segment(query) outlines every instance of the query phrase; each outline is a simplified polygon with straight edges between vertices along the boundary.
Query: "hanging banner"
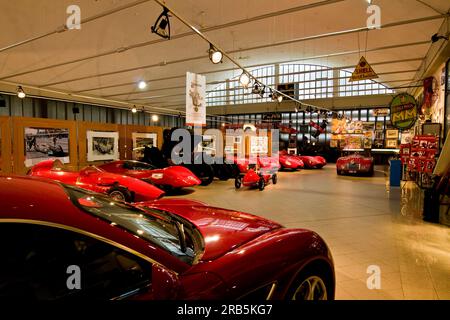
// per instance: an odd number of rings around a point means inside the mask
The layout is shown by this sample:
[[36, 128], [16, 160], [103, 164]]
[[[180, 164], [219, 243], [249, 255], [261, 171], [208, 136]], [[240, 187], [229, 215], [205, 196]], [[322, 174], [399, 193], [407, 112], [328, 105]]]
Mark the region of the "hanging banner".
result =
[[374, 79], [378, 78], [378, 76], [366, 60], [364, 56], [362, 56], [352, 75], [349, 80], [349, 82], [353, 82], [357, 81], [370, 79]]
[[390, 104], [391, 116], [391, 122], [393, 127], [401, 130], [405, 130], [410, 129], [414, 125], [416, 121], [418, 116], [417, 109], [417, 103], [414, 97], [409, 94], [405, 93], [400, 93], [393, 98]]
[[187, 72], [186, 77], [186, 125], [191, 126], [206, 126], [206, 77], [198, 74]]

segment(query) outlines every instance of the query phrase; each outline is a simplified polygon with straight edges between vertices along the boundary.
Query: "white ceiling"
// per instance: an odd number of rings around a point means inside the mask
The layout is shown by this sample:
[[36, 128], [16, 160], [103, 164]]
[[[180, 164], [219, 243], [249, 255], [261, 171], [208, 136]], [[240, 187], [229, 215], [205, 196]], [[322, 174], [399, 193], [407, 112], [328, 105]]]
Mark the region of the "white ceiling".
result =
[[[108, 97], [133, 104], [136, 98], [159, 95], [167, 96], [185, 93], [183, 89], [155, 90], [185, 85], [185, 71], [206, 73], [208, 82], [224, 80], [239, 75], [239, 70], [211, 73], [215, 70], [229, 69], [234, 66], [227, 61], [219, 65], [212, 65], [207, 56], [208, 44], [198, 36], [192, 35], [164, 41], [149, 31], [162, 9], [153, 0], [81, 25], [81, 30], [72, 30], [51, 35], [24, 45], [0, 52], [0, 79], [8, 82], [98, 97]], [[437, 31], [445, 19], [437, 19], [388, 28], [281, 45], [272, 45], [280, 42], [333, 32], [365, 27], [367, 16], [367, 0], [344, 0], [308, 9], [219, 29], [204, 33], [215, 43], [228, 52], [237, 51], [231, 55], [245, 66], [300, 60], [304, 62], [335, 67], [355, 65], [361, 53], [345, 54], [321, 58], [317, 56], [361, 50], [364, 54], [367, 39], [368, 50], [366, 57], [378, 73], [410, 71], [382, 76], [380, 80], [385, 81], [391, 86], [402, 84], [404, 79], [412, 79], [421, 62], [413, 61], [379, 64], [385, 62], [421, 58], [425, 56], [431, 44], [430, 37]], [[0, 0], [0, 31], [0, 49], [23, 40], [54, 30], [65, 23], [67, 6], [75, 2], [71, 0], [18, 0], [14, 1]], [[203, 29], [291, 8], [325, 1], [262, 0], [167, 0], [166, 4], [198, 28]], [[381, 8], [383, 25], [395, 22], [435, 16], [449, 11], [450, 5], [449, 0], [373, 0]], [[132, 3], [137, 0], [77, 0], [83, 19]], [[146, 42], [155, 43], [134, 49], [17, 76], [12, 75], [109, 52]], [[172, 37], [190, 30], [172, 16]], [[156, 100], [161, 107], [182, 99], [181, 95]], [[135, 84], [141, 79], [150, 80], [149, 86], [142, 94]], [[259, 49], [245, 50], [257, 46], [271, 46]], [[177, 77], [169, 80], [151, 81], [168, 77]], [[399, 45], [408, 45], [389, 49], [382, 48]], [[97, 89], [104, 86], [115, 86], [111, 88]], [[175, 62], [184, 59], [192, 59], [185, 62]], [[418, 42], [428, 42], [423, 44], [409, 45]], [[167, 65], [159, 66], [164, 61]]]

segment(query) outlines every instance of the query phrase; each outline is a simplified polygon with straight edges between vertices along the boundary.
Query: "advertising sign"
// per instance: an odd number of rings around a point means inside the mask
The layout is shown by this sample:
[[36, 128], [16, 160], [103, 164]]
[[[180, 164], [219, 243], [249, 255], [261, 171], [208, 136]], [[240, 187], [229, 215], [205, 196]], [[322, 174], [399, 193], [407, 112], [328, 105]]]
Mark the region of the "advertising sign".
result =
[[351, 77], [348, 82], [353, 82], [362, 80], [379, 78], [378, 77], [378, 76], [372, 68], [367, 61], [364, 56], [362, 56]]
[[414, 125], [416, 121], [418, 116], [417, 107], [417, 103], [414, 97], [409, 94], [405, 93], [400, 93], [393, 98], [390, 104], [391, 116], [391, 120], [392, 126], [396, 128], [401, 130], [405, 130], [410, 128]]
[[187, 72], [186, 77], [186, 125], [191, 126], [206, 126], [206, 77], [198, 74]]

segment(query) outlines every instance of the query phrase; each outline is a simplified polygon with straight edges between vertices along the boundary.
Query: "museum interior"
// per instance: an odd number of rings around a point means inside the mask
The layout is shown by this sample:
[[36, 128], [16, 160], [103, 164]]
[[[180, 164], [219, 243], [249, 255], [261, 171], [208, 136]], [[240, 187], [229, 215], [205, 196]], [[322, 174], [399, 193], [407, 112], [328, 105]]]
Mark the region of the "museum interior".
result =
[[450, 300], [450, 4], [448, 0], [90, 0], [0, 1], [0, 42], [0, 248], [3, 262], [0, 268], [0, 297], [36, 300], [81, 299], [212, 300]]

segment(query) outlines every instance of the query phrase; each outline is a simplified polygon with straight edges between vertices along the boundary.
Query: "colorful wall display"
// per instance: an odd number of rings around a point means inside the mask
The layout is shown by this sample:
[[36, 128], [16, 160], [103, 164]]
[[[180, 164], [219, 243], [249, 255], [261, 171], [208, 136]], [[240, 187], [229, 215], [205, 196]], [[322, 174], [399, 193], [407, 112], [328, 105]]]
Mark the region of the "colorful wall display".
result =
[[391, 116], [391, 123], [394, 128], [401, 130], [405, 130], [411, 128], [415, 123], [418, 117], [417, 107], [417, 103], [415, 99], [412, 95], [405, 93], [400, 93], [393, 98], [390, 104]]
[[251, 136], [250, 139], [250, 153], [253, 154], [268, 154], [268, 137], [266, 136]]
[[26, 167], [30, 167], [44, 160], [58, 158], [64, 163], [70, 163], [69, 154], [69, 129], [67, 128], [59, 129], [26, 127], [24, 132], [25, 142], [25, 161], [24, 163]]
[[158, 146], [157, 141], [157, 134], [155, 133], [143, 133], [133, 132], [132, 135], [133, 149], [132, 158], [135, 160], [139, 160], [143, 158], [144, 156], [144, 151], [145, 147], [156, 147]]
[[118, 132], [109, 132], [91, 131], [87, 131], [87, 161], [94, 161], [115, 160], [120, 158], [119, 153], [119, 136]]

